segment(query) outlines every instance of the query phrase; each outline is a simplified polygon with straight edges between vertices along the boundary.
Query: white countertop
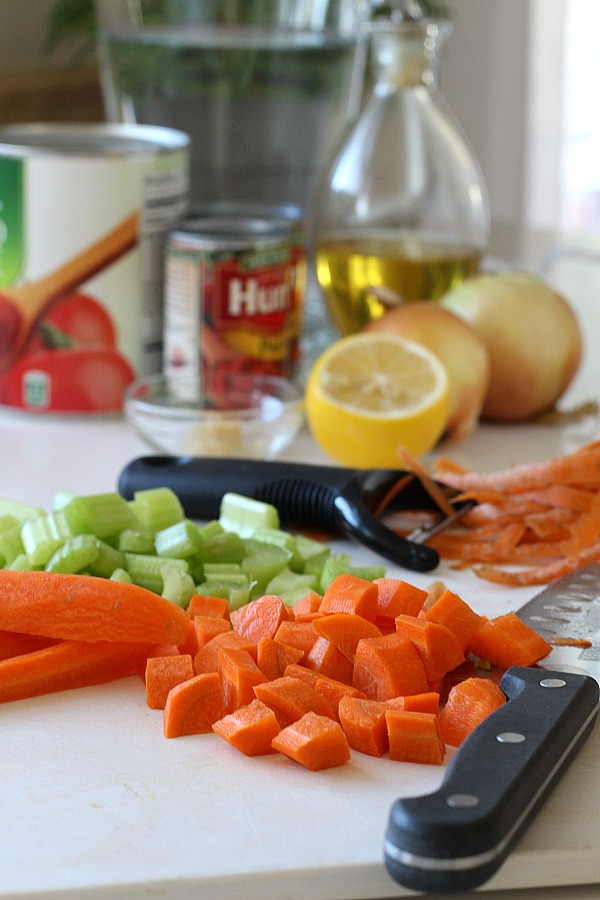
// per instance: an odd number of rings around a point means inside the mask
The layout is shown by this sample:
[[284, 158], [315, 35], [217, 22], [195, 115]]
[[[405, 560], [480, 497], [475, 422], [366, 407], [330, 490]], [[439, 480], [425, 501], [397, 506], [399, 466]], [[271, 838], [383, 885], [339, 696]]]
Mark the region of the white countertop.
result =
[[[389, 810], [397, 796], [432, 791], [443, 778], [444, 768], [404, 765], [354, 754], [349, 766], [323, 773], [309, 773], [281, 758], [246, 759], [211, 734], [166, 741], [159, 712], [147, 709], [141, 680], [134, 680], [10, 704], [1, 707], [0, 780], [3, 801], [0, 805], [0, 898], [146, 897], [278, 900], [310, 897], [314, 900], [361, 900], [408, 895], [385, 873], [381, 848]], [[578, 900], [600, 896], [600, 732], [597, 728], [504, 867], [486, 886], [486, 895], [513, 900]], [[58, 419], [4, 412], [0, 414], [0, 495], [49, 507], [57, 490], [91, 493], [114, 490], [123, 465], [149, 451], [122, 420]], [[568, 452], [600, 435], [600, 421], [591, 418], [569, 426], [481, 426], [465, 443], [439, 449], [472, 468], [488, 470]], [[424, 586], [438, 576], [480, 610], [491, 615], [520, 606], [535, 590], [508, 590], [485, 584], [468, 571], [454, 572], [444, 565], [428, 575], [402, 572], [402, 577]], [[564, 406], [600, 397], [600, 369], [595, 353], [600, 334], [600, 303], [590, 304], [587, 276], [574, 304], [585, 320], [587, 350], [584, 364]], [[328, 463], [305, 431], [282, 458]], [[377, 558], [357, 545], [347, 546], [358, 563]]]

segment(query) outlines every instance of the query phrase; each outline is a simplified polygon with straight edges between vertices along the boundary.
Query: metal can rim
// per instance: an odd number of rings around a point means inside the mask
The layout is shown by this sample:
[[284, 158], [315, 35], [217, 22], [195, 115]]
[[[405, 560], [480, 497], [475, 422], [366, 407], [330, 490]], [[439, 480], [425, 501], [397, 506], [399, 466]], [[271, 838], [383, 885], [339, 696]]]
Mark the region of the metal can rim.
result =
[[145, 155], [150, 157], [179, 150], [188, 150], [191, 138], [185, 132], [163, 126], [111, 123], [43, 123], [16, 123], [0, 127], [0, 153], [6, 156], [41, 155], [53, 154], [71, 156], [96, 156], [103, 151], [108, 155], [125, 157]]

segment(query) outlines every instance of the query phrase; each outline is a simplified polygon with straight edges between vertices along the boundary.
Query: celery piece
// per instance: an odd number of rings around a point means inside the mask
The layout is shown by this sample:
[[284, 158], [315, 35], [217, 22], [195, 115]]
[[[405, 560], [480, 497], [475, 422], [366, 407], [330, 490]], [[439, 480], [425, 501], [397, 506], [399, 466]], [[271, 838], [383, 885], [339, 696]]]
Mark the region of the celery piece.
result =
[[0, 557], [4, 560], [3, 565], [9, 567], [17, 557], [25, 553], [25, 549], [22, 541], [21, 532], [22, 527], [20, 524], [15, 527], [0, 532]]
[[288, 566], [291, 556], [291, 551], [275, 545], [261, 544], [262, 549], [256, 551], [242, 560], [241, 565], [242, 572], [247, 575], [250, 582], [255, 582], [250, 592], [253, 599], [265, 592], [267, 584], [284, 568]]
[[305, 572], [308, 564], [312, 572], [321, 572], [325, 559], [331, 554], [331, 548], [326, 544], [308, 537], [302, 534], [295, 535], [297, 553], [301, 560], [301, 571]]
[[20, 521], [16, 516], [9, 514], [2, 514], [0, 517], [0, 532], [9, 530], [20, 529], [22, 523]]
[[69, 538], [74, 536], [77, 532], [70, 527], [63, 510], [52, 513], [24, 522], [21, 529], [21, 536], [23, 547], [29, 558], [31, 565], [36, 566], [45, 566], [55, 551]]
[[205, 583], [215, 583], [232, 585], [247, 586], [249, 585], [249, 581], [248, 576], [241, 572], [239, 573], [205, 573]]
[[196, 588], [197, 593], [220, 597], [228, 600], [230, 610], [234, 610], [248, 603], [250, 599], [250, 589], [246, 586], [233, 585], [229, 583], [220, 583], [215, 581], [213, 582], [201, 582]]
[[302, 561], [297, 549], [296, 538], [291, 534], [280, 529], [266, 528], [256, 528], [251, 537], [255, 540], [265, 544], [270, 544], [284, 548], [290, 551], [291, 555], [289, 563], [290, 568], [295, 571], [299, 571], [302, 565]]
[[102, 540], [117, 536], [125, 528], [131, 528], [136, 526], [136, 520], [126, 500], [119, 494], [115, 492], [83, 496], [75, 496], [62, 510], [73, 532], [93, 534]]
[[201, 539], [208, 540], [219, 535], [224, 533], [224, 529], [218, 520], [214, 519], [198, 527], [199, 535]]
[[132, 583], [132, 579], [129, 573], [124, 568], [118, 568], [113, 571], [109, 577], [109, 580], [111, 580], [123, 583]]
[[184, 519], [185, 517], [183, 508], [176, 494], [168, 486], [137, 491], [134, 494], [134, 512], [142, 528], [153, 532], [157, 532]]
[[146, 530], [131, 528], [126, 528], [119, 534], [117, 542], [117, 548], [121, 551], [142, 554], [148, 554], [155, 555], [154, 533]]
[[321, 554], [311, 557], [304, 563], [302, 571], [305, 574], [316, 575], [319, 582], [326, 562], [331, 553], [326, 554]]
[[11, 563], [5, 566], [6, 569], [17, 571], [26, 571], [37, 570], [43, 567], [36, 566], [32, 566], [27, 555], [25, 553], [21, 553], [14, 558]]
[[317, 576], [296, 573], [290, 567], [285, 567], [266, 584], [265, 593], [279, 595], [287, 605], [291, 605], [303, 596], [310, 590], [318, 591], [319, 583]]
[[331, 553], [325, 561], [319, 580], [319, 592], [323, 593], [329, 585], [337, 576], [346, 572], [351, 564], [351, 559], [350, 554], [344, 553]]
[[77, 495], [69, 491], [62, 490], [55, 494], [52, 501], [52, 511], [57, 511], [65, 508]]
[[170, 558], [186, 559], [195, 555], [199, 551], [201, 539], [195, 524], [188, 519], [184, 519], [155, 533], [155, 548], [157, 555]]
[[242, 537], [249, 537], [258, 528], [279, 528], [279, 513], [275, 506], [232, 492], [227, 492], [223, 496], [220, 507], [219, 522], [225, 530], [237, 533]]
[[213, 576], [213, 581], [215, 576], [225, 576], [241, 574], [242, 570], [240, 564], [236, 563], [208, 563], [204, 565], [204, 574]]
[[246, 555], [246, 547], [243, 540], [238, 534], [231, 532], [224, 532], [202, 541], [196, 559], [204, 564], [217, 563], [240, 563]]
[[125, 569], [126, 565], [125, 553], [105, 542], [97, 538], [98, 548], [98, 553], [96, 557], [90, 564], [88, 568], [89, 574], [100, 577], [109, 578], [116, 569]]
[[0, 515], [10, 515], [15, 517], [21, 524], [28, 520], [38, 518], [45, 515], [46, 511], [42, 508], [18, 501], [11, 500], [7, 498], [0, 498]]
[[164, 598], [185, 609], [188, 605], [192, 596], [196, 591], [196, 585], [189, 573], [182, 570], [175, 565], [173, 560], [168, 560], [164, 559], [160, 568], [163, 584], [161, 593]]
[[352, 574], [366, 580], [373, 581], [376, 579], [385, 577], [386, 571], [386, 566], [374, 564], [375, 565], [363, 566], [352, 566], [348, 567], [348, 574]]
[[[163, 587], [163, 580], [161, 572], [161, 566], [166, 562], [164, 558], [152, 555], [125, 553], [125, 567], [132, 579], [134, 583], [147, 588], [161, 595]], [[186, 561], [180, 560], [169, 560], [172, 564], [189, 573], [189, 567]]]
[[92, 534], [83, 534], [67, 538], [61, 546], [52, 554], [45, 567], [46, 571], [65, 573], [77, 573], [89, 566], [96, 559], [99, 549], [99, 540]]

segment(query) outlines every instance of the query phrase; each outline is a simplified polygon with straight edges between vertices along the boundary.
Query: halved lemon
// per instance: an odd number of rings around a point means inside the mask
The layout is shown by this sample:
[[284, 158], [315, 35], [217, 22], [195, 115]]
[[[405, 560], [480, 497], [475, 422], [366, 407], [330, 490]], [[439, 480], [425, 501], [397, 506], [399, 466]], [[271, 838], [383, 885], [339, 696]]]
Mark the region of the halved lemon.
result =
[[420, 456], [433, 448], [443, 433], [450, 413], [450, 388], [448, 374], [440, 359], [424, 346], [392, 334], [365, 332], [338, 339], [320, 355], [310, 371], [305, 390], [305, 408], [308, 424], [314, 438], [325, 452], [343, 465], [359, 468], [401, 468], [402, 464], [398, 451], [402, 446], [415, 456]]

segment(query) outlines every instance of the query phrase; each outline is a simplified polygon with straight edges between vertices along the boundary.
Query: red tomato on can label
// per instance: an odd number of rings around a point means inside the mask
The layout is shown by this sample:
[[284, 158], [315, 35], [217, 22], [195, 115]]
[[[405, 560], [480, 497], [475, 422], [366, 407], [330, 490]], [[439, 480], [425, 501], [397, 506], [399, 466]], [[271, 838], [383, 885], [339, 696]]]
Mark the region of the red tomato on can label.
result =
[[135, 377], [134, 371], [128, 361], [117, 351], [110, 349], [81, 349], [49, 350], [41, 349], [23, 354], [12, 368], [0, 377], [0, 403], [32, 412], [87, 413], [116, 413], [122, 411], [124, 390]]
[[83, 293], [74, 293], [60, 300], [43, 319], [42, 324], [48, 323], [72, 341], [72, 345], [81, 348], [102, 348], [115, 349], [117, 345], [117, 331], [111, 315], [104, 305], [93, 296]]

